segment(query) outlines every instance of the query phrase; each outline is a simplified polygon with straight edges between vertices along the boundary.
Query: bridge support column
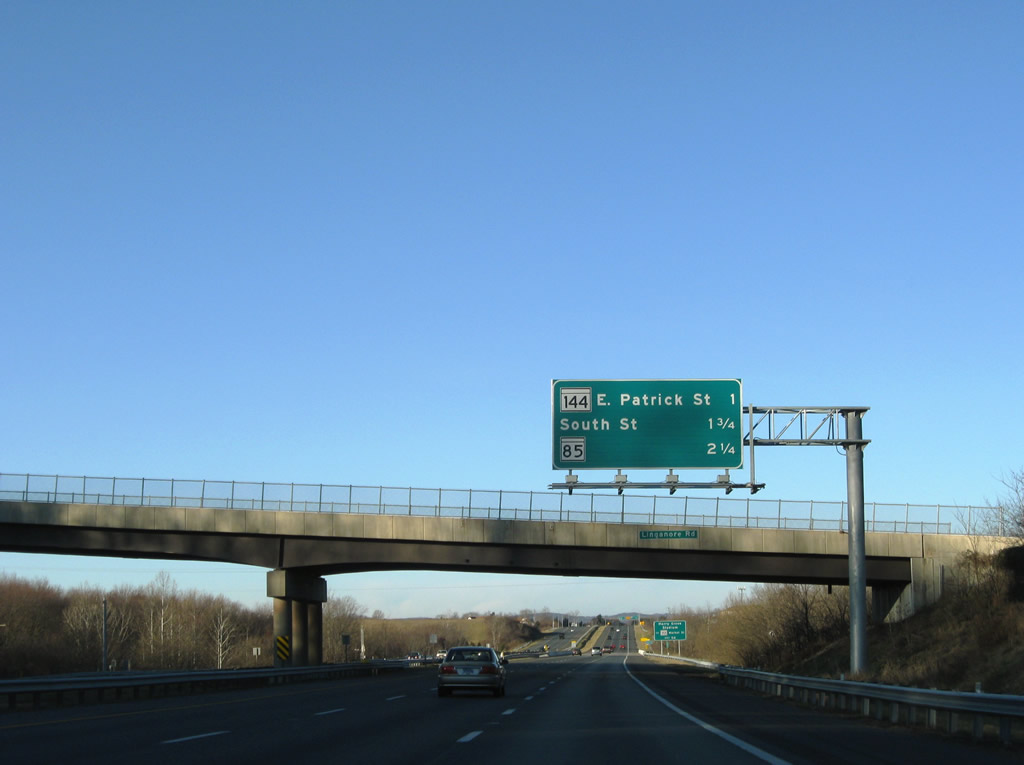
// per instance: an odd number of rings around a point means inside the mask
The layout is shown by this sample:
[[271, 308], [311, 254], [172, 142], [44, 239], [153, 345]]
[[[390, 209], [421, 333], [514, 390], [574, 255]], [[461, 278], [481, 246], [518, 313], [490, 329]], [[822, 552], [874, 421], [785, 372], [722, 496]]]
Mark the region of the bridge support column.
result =
[[871, 598], [872, 620], [873, 624], [881, 624], [885, 622], [895, 623], [901, 621], [910, 614], [904, 612], [905, 603], [902, 594], [908, 590], [909, 585], [871, 586]]
[[307, 638], [308, 656], [308, 665], [317, 667], [323, 663], [322, 607], [321, 603], [309, 604], [307, 612], [307, 624], [308, 634]]
[[[274, 666], [295, 667], [322, 663], [322, 605], [326, 600], [326, 582], [322, 577], [285, 569], [279, 569], [267, 573], [267, 595], [274, 599]], [[317, 641], [315, 646], [310, 645], [311, 640]]]
[[912, 616], [920, 610], [937, 602], [943, 594], [947, 570], [956, 567], [956, 560], [948, 557], [911, 558], [911, 583], [904, 586], [896, 585], [883, 588], [873, 588], [873, 611], [876, 623], [880, 623], [883, 619], [890, 622], [897, 622]]
[[291, 600], [292, 655], [292, 666], [308, 666], [308, 618], [309, 604], [303, 601]]
[[286, 667], [291, 666], [290, 652], [291, 632], [291, 605], [289, 600], [285, 598], [273, 598], [273, 627], [274, 643], [272, 647], [274, 662], [274, 667]]

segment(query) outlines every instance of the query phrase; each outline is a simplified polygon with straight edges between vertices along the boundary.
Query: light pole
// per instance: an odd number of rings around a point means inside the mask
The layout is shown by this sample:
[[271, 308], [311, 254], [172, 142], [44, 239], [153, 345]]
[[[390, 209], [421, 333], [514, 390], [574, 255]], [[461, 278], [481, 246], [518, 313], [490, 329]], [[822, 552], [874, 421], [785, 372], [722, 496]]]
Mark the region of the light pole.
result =
[[107, 613], [107, 601], [104, 597], [102, 601], [102, 671], [106, 673], [109, 669], [107, 665], [108, 651]]

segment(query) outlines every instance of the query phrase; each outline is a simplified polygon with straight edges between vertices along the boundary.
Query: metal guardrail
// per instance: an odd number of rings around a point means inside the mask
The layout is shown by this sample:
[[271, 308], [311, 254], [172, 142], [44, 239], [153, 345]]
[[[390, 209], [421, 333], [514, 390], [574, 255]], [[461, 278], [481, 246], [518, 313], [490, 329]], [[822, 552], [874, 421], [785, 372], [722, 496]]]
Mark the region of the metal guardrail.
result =
[[45, 705], [81, 704], [90, 701], [112, 701], [160, 695], [181, 695], [189, 693], [355, 676], [376, 675], [383, 671], [396, 671], [412, 665], [406, 660], [375, 660], [367, 662], [322, 665], [311, 667], [274, 669], [268, 668], [179, 672], [142, 672], [106, 673], [0, 680], [0, 697], [7, 701], [0, 707], [12, 710], [21, 706], [36, 708]]
[[[47, 475], [0, 473], [0, 500], [52, 503], [81, 503], [118, 506], [187, 507], [326, 513], [351, 513], [543, 521], [627, 523], [717, 527], [841, 531], [847, 528], [847, 502], [775, 500], [743, 498], [548, 492], [252, 482]], [[866, 531], [903, 533], [980, 534], [980, 524], [998, 522], [997, 507], [865, 503]]]
[[1024, 722], [1024, 696], [976, 692], [972, 693], [894, 686], [860, 682], [793, 676], [734, 667], [675, 656], [641, 652], [646, 655], [679, 661], [715, 671], [731, 684], [827, 709], [856, 712], [896, 724], [914, 725], [923, 723], [930, 729], [942, 728], [948, 734], [960, 733], [962, 718], [969, 715], [971, 736], [977, 740], [985, 739], [987, 721], [994, 722], [1000, 742], [1009, 746], [1014, 740], [1014, 723]]

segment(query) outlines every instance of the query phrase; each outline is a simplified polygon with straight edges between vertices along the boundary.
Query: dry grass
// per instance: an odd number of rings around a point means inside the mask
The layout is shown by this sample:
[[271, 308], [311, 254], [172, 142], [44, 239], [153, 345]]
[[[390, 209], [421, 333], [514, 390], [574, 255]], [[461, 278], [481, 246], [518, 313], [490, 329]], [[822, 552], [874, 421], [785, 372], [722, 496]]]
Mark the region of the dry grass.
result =
[[845, 590], [826, 594], [823, 588], [788, 585], [759, 586], [745, 602], [735, 602], [715, 613], [691, 611], [676, 618], [692, 618], [684, 654], [697, 658], [799, 675], [855, 679], [868, 682], [972, 692], [978, 683], [985, 692], [1024, 695], [1024, 604], [1019, 599], [1020, 571], [1016, 577], [995, 559], [966, 555], [949, 582], [944, 597], [935, 605], [900, 623], [873, 625], [868, 630], [868, 672], [851, 678], [848, 616], [842, 605], [848, 596]]
[[[986, 584], [979, 588], [969, 587], [950, 593], [937, 604], [900, 623], [872, 625], [868, 633], [868, 655], [869, 671], [859, 678], [868, 682], [963, 691], [973, 691], [979, 682], [985, 692], [1024, 695], [1024, 604], [1008, 599], [1006, 589], [994, 589]], [[849, 640], [847, 636], [821, 646], [818, 651], [779, 669], [800, 674], [837, 677], [849, 668]]]

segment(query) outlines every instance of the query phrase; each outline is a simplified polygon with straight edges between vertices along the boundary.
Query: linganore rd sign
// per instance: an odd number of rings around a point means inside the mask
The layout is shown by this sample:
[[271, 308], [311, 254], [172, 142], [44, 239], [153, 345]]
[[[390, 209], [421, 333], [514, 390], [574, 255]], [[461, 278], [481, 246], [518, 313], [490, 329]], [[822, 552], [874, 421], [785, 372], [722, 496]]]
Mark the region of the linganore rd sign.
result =
[[742, 468], [742, 385], [740, 379], [711, 379], [707, 380], [552, 380], [552, 464], [555, 469], [634, 469]]

